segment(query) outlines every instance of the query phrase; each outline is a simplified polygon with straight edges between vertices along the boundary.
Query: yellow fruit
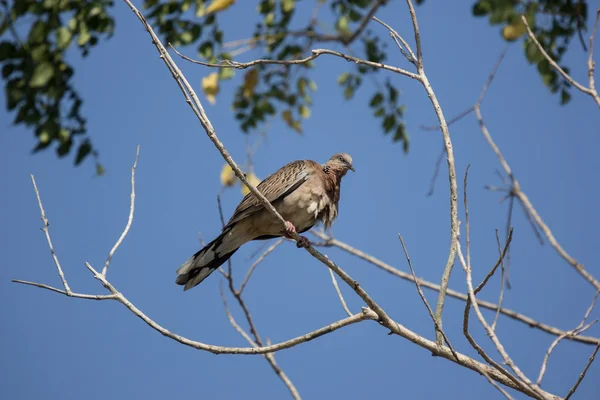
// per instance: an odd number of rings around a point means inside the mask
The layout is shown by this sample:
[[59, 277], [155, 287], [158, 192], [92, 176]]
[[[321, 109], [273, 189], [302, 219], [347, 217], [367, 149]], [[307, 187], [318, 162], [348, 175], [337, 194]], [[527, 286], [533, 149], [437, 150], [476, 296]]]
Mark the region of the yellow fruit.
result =
[[222, 168], [220, 175], [220, 181], [223, 186], [228, 187], [235, 185], [237, 179], [234, 172], [230, 166], [229, 164], [225, 163]]
[[211, 104], [215, 104], [216, 100], [215, 96], [219, 93], [218, 76], [218, 72], [210, 74], [202, 79], [202, 88], [207, 98]]
[[252, 96], [255, 88], [258, 82], [258, 68], [253, 68], [247, 72], [244, 76], [243, 92], [243, 96], [247, 98]]
[[235, 0], [215, 0], [204, 10], [203, 15], [205, 16], [210, 14], [211, 13], [216, 13], [224, 10], [228, 8], [235, 3]]
[[[249, 183], [253, 185], [253, 186], [257, 186], [261, 181], [260, 180], [255, 174], [251, 172], [246, 177]], [[247, 195], [250, 191], [245, 184], [242, 183], [242, 187], [241, 189], [243, 196]]]
[[503, 28], [502, 33], [503, 38], [508, 41], [514, 41], [520, 38], [526, 31], [526, 27], [520, 19], [512, 25], [508, 25]]

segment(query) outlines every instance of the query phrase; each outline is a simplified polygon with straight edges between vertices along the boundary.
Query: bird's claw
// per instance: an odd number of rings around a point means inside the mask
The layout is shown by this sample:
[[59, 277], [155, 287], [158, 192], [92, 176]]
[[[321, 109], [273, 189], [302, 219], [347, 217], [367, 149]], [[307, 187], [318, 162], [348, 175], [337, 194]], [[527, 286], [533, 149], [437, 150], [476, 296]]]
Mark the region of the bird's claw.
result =
[[290, 222], [289, 221], [285, 221], [285, 229], [284, 231], [286, 235], [286, 237], [291, 238], [291, 234], [296, 233], [296, 229], [294, 225]]
[[297, 248], [306, 248], [310, 246], [311, 244], [310, 240], [307, 238], [303, 236], [300, 236], [299, 239], [296, 244]]

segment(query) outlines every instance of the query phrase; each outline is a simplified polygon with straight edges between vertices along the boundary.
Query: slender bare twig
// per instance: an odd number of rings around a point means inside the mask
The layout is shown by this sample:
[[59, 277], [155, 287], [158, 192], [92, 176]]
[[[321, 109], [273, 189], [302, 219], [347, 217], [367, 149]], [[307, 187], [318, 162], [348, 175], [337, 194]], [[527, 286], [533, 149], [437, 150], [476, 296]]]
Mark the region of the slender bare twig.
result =
[[134, 163], [131, 170], [131, 183], [130, 206], [130, 210], [126, 226], [119, 238], [110, 251], [108, 255], [102, 271], [102, 275], [106, 278], [107, 271], [113, 256], [117, 250], [120, 246], [127, 235], [131, 227], [133, 219], [135, 207], [135, 172], [137, 165], [139, 156], [140, 146], [138, 145], [136, 149], [136, 154]]
[[580, 375], [578, 379], [574, 385], [569, 391], [567, 395], [565, 396], [564, 400], [568, 400], [575, 392], [584, 378], [589, 368], [594, 360], [597, 353], [600, 349], [600, 344], [598, 344], [595, 348], [588, 361], [584, 369]]
[[[483, 86], [480, 95], [475, 104], [448, 121], [447, 125], [449, 126], [473, 112], [476, 106], [481, 104], [503, 60], [508, 49], [508, 44], [501, 53], [496, 62], [491, 72]], [[431, 196], [433, 193], [442, 159], [445, 152], [445, 147], [443, 147], [437, 160], [434, 167], [434, 171], [430, 183], [430, 187], [427, 196]], [[436, 130], [441, 130], [440, 125], [428, 126], [421, 125], [420, 129], [427, 131]]]
[[340, 302], [344, 310], [348, 316], [351, 316], [352, 314], [349, 309], [342, 294], [337, 281], [333, 273], [329, 268], [329, 272], [332, 280], [332, 283], [340, 300]]
[[259, 264], [272, 252], [280, 245], [281, 245], [285, 239], [281, 238], [276, 241], [261, 254], [256, 261], [252, 264], [248, 270], [246, 275], [239, 288], [236, 292], [241, 295], [249, 280], [251, 275]]
[[[321, 244], [313, 243], [314, 246], [331, 247], [336, 247], [365, 261], [401, 279], [414, 283], [414, 279], [411, 274], [401, 271], [377, 258], [351, 246], [346, 243], [334, 238], [330, 237], [323, 233], [316, 230], [311, 230], [311, 233], [324, 241]], [[499, 308], [496, 304], [481, 299], [477, 299], [479, 306], [494, 311], [500, 310], [501, 314], [525, 324], [531, 328], [535, 328], [555, 336], [561, 336], [565, 331], [538, 321], [530, 317], [507, 308]], [[588, 336], [579, 336], [571, 340], [583, 343], [596, 345], [600, 343], [600, 338]], [[464, 301], [468, 301], [468, 295], [448, 288], [447, 294], [451, 297]], [[417, 278], [422, 287], [439, 292], [440, 286], [432, 282]]]
[[[458, 210], [458, 193], [456, 178], [456, 170], [452, 143], [446, 121], [441, 106], [424, 70], [422, 49], [417, 17], [413, 4], [411, 0], [406, 0], [409, 10], [413, 27], [417, 51], [416, 58], [417, 74], [415, 79], [421, 82], [426, 93], [431, 102], [439, 122], [444, 141], [445, 150], [447, 157], [449, 185], [450, 199], [450, 234], [451, 238], [447, 261], [442, 275], [439, 293], [435, 312], [435, 316], [439, 327], [442, 328], [442, 315], [449, 281], [456, 255], [456, 244], [458, 240], [459, 231]], [[436, 341], [439, 347], [443, 345], [443, 337], [439, 331], [436, 335]]]
[[[500, 314], [499, 310], [501, 309], [503, 300], [505, 283], [505, 268], [504, 261], [506, 253], [503, 253], [501, 246], [497, 228], [495, 232], [496, 234], [496, 238], [497, 244], [501, 265], [501, 276], [499, 297], [498, 304], [498, 308], [495, 315], [493, 322], [491, 326], [492, 330], [495, 330], [498, 320]], [[511, 228], [509, 231], [509, 239], [507, 239], [507, 244], [511, 237], [512, 239], [512, 234], [513, 230]], [[506, 248], [508, 249], [508, 245]]]
[[531, 391], [534, 397], [542, 398], [546, 398], [539, 388], [535, 386], [513, 361], [504, 348], [504, 347], [494, 331], [490, 327], [480, 310], [476, 300], [472, 283], [471, 270], [464, 259], [459, 241], [457, 245], [457, 254], [466, 276], [466, 280], [468, 289], [469, 297], [474, 310], [480, 322], [501, 356], [502, 356], [504, 363], [509, 366], [521, 382], [525, 384]]
[[41, 219], [43, 223], [43, 227], [40, 229], [44, 232], [49, 248], [59, 276], [65, 290], [66, 295], [70, 296], [72, 293], [64, 274], [57, 256], [53, 246], [51, 238], [49, 232], [49, 222], [46, 216], [43, 206], [38, 188], [33, 174], [30, 175], [40, 210], [41, 215]]
[[176, 54], [187, 61], [196, 64], [214, 68], [225, 68], [246, 69], [260, 64], [271, 65], [290, 65], [305, 64], [323, 55], [333, 55], [344, 59], [349, 62], [353, 62], [360, 65], [365, 65], [377, 68], [388, 70], [411, 78], [420, 81], [420, 76], [416, 74], [397, 67], [387, 65], [382, 63], [378, 63], [365, 60], [343, 53], [327, 49], [313, 49], [310, 56], [304, 58], [292, 60], [259, 59], [248, 62], [238, 62], [231, 60], [223, 60], [219, 63], [211, 63], [195, 60], [182, 54], [172, 45], [170, 46]]
[[551, 353], [561, 340], [565, 339], [564, 338], [576, 336], [582, 333], [594, 325], [598, 321], [593, 321], [592, 323], [585, 325], [588, 318], [596, 303], [600, 291], [597, 291], [591, 303], [579, 324], [573, 329], [561, 335], [555, 339], [549, 347], [544, 358], [536, 384], [539, 386], [540, 385], [546, 370], [549, 357]]
[[376, 17], [371, 18], [385, 27], [390, 31], [390, 35], [396, 43], [399, 50], [406, 59], [411, 63], [417, 67], [417, 60], [411, 48], [407, 42], [389, 25], [382, 21]]
[[[523, 14], [521, 18], [526, 28], [529, 37], [534, 43], [538, 49], [546, 59], [551, 66], [566, 80], [572, 85], [582, 92], [591, 96], [600, 108], [600, 96], [594, 86], [594, 79], [593, 75], [594, 69], [594, 65], [592, 57], [593, 52], [591, 49], [588, 61], [588, 74], [590, 81], [590, 87], [586, 87], [576, 81], [558, 65], [546, 51], [536, 38], [529, 25], [525, 16]], [[593, 46], [593, 35], [595, 34], [596, 28], [600, 14], [600, 9], [598, 9], [596, 17], [595, 28], [594, 26], [592, 37], [590, 38], [590, 42]]]
[[434, 167], [434, 172], [430, 181], [429, 189], [426, 195], [428, 196], [432, 196], [434, 192], [435, 184], [440, 169], [441, 163], [444, 157], [445, 151], [445, 146], [442, 146], [442, 148], [439, 154]]
[[433, 311], [430, 306], [423, 292], [417, 279], [413, 268], [412, 263], [410, 258], [402, 236], [398, 233], [398, 237], [401, 243], [405, 256], [413, 277], [415, 285], [420, 296], [423, 302], [426, 307], [434, 325], [437, 336], [438, 331], [442, 336], [446, 344], [450, 349], [456, 360], [459, 360], [456, 352], [450, 343], [445, 333], [438, 324]]
[[[277, 364], [274, 354], [270, 353], [267, 353], [262, 355], [267, 361], [277, 376], [281, 379], [288, 389], [292, 397], [296, 400], [302, 399], [297, 389], [291, 380], [283, 370]], [[239, 334], [252, 346], [256, 348], [263, 345], [259, 338], [257, 336], [254, 341], [246, 332], [243, 328], [241, 328], [233, 316], [228, 306], [227, 299], [223, 290], [222, 282], [221, 280], [219, 287], [221, 296], [228, 319], [230, 323]]]
[[44, 284], [33, 282], [16, 279], [13, 279], [12, 282], [46, 289], [51, 291], [71, 297], [84, 299], [95, 300], [101, 300], [116, 299], [115, 295], [96, 295], [84, 294], [76, 293], [71, 291], [69, 292]]
[[495, 142], [493, 140], [485, 124], [479, 107], [475, 106], [475, 111], [482, 133], [484, 137], [498, 158], [501, 165], [511, 181], [513, 186], [512, 190], [513, 194], [517, 197], [525, 211], [530, 215], [537, 225], [542, 231], [552, 246], [562, 258], [568, 262], [582, 277], [594, 286], [596, 290], [600, 290], [600, 283], [593, 275], [586, 271], [583, 265], [569, 255], [562, 247], [556, 239], [552, 232], [539, 215], [527, 196], [522, 190], [510, 167], [503, 156]]
[[[386, 3], [382, 0], [377, 0], [352, 34], [347, 36], [318, 33], [313, 30], [309, 29], [294, 31], [279, 32], [272, 34], [267, 34], [256, 37], [236, 40], [224, 43], [222, 47], [227, 48], [236, 47], [244, 45], [249, 49], [256, 47], [256, 42], [267, 40], [278, 40], [288, 36], [295, 37], [306, 37], [314, 42], [338, 42], [345, 46], [352, 44], [360, 35], [364, 31], [372, 17], [377, 12], [378, 8]], [[324, 3], [319, 3], [312, 16], [310, 26], [313, 27], [316, 21], [316, 16], [315, 14]]]
[[580, 333], [585, 331], [594, 325], [598, 321], [594, 321], [591, 323], [586, 325], [580, 329], [571, 331], [567, 333], [556, 338], [551, 344], [547, 350], [542, 363], [536, 384], [536, 385], [540, 386], [544, 375], [545, 374], [549, 358], [552, 352], [562, 339], [568, 336], [576, 336]]

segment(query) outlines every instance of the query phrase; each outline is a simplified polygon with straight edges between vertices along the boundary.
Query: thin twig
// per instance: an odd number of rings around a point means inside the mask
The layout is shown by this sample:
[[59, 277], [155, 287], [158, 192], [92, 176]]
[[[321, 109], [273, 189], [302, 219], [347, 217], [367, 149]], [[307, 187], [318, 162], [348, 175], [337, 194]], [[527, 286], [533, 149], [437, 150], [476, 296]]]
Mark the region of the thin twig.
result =
[[241, 295], [241, 294], [246, 286], [250, 277], [258, 265], [272, 252], [280, 245], [284, 242], [284, 238], [280, 238], [275, 242], [260, 255], [256, 261], [252, 264], [248, 270], [246, 275], [238, 290], [237, 289], [237, 294]]
[[[288, 389], [292, 397], [296, 400], [302, 399], [297, 389], [291, 380], [284, 371], [280, 368], [276, 362], [274, 354], [270, 353], [267, 353], [262, 355], [267, 361], [276, 374], [281, 379]], [[263, 345], [261, 344], [257, 344], [247, 333], [243, 328], [241, 328], [233, 316], [228, 306], [225, 294], [223, 290], [222, 282], [221, 280], [219, 287], [221, 296], [228, 319], [230, 323], [239, 334], [252, 346], [256, 348]]]
[[[349, 245], [349, 244], [328, 236], [323, 233], [316, 230], [311, 230], [311, 233], [323, 240], [322, 247], [336, 247], [365, 261], [401, 279], [414, 283], [414, 279], [410, 273], [401, 271], [377, 258]], [[499, 309], [501, 314], [522, 323], [528, 326], [556, 336], [562, 335], [565, 331], [538, 321], [530, 317], [507, 308], [499, 308], [496, 304], [480, 299], [476, 299], [479, 306], [495, 312]], [[588, 336], [580, 336], [572, 339], [574, 341], [594, 345], [600, 343], [600, 338]], [[439, 292], [440, 288], [438, 284], [418, 278], [420, 286], [431, 290]], [[451, 297], [464, 301], [468, 301], [468, 295], [449, 288], [447, 294]], [[314, 247], [319, 244], [313, 242]]]
[[420, 296], [423, 302], [426, 307], [431, 318], [434, 324], [435, 330], [437, 335], [438, 331], [443, 337], [445, 342], [452, 352], [452, 353], [457, 361], [458, 359], [456, 352], [450, 343], [445, 333], [438, 324], [434, 314], [423, 292], [417, 279], [413, 268], [412, 263], [410, 258], [402, 236], [398, 233], [398, 237], [401, 243], [405, 256], [413, 277], [415, 285]]
[[549, 357], [554, 348], [558, 345], [559, 342], [565, 338], [571, 338], [579, 335], [594, 325], [598, 321], [595, 321], [585, 326], [587, 320], [595, 305], [600, 291], [597, 291], [591, 303], [579, 324], [573, 329], [561, 335], [555, 339], [549, 347], [544, 358], [536, 384], [539, 386], [542, 380], [545, 373]]
[[567, 333], [556, 338], [551, 344], [547, 350], [542, 363], [536, 384], [536, 385], [540, 386], [546, 370], [549, 359], [552, 352], [562, 339], [566, 338], [568, 336], [576, 336], [580, 333], [585, 331], [594, 325], [598, 321], [594, 321], [591, 323], [586, 325], [580, 329], [571, 331]]
[[514, 176], [512, 171], [496, 144], [493, 140], [483, 120], [480, 108], [476, 106], [475, 110], [478, 122], [480, 126], [482, 134], [496, 155], [501, 165], [512, 182], [513, 187], [512, 192], [519, 200], [526, 213], [530, 215], [537, 225], [542, 231], [552, 246], [562, 258], [566, 261], [586, 280], [594, 286], [596, 290], [600, 290], [600, 283], [593, 275], [586, 271], [583, 265], [578, 262], [567, 253], [557, 241], [552, 232], [539, 215], [526, 195], [521, 189], [518, 181]]
[[457, 254], [461, 264], [465, 272], [469, 296], [475, 312], [480, 322], [501, 356], [502, 356], [504, 363], [510, 367], [521, 382], [527, 386], [535, 396], [533, 397], [545, 398], [538, 387], [536, 387], [514, 362], [507, 352], [495, 333], [486, 321], [477, 304], [473, 287], [472, 282], [471, 270], [464, 259], [459, 241], [457, 245]]
[[[502, 306], [503, 298], [504, 294], [505, 278], [505, 269], [504, 260], [506, 253], [503, 253], [499, 237], [498, 230], [495, 230], [496, 236], [497, 246], [499, 254], [501, 265], [501, 273], [500, 290], [498, 304], [498, 309], [496, 312], [493, 322], [491, 326], [492, 330], [495, 330], [498, 321], [499, 315], [499, 311]], [[507, 243], [512, 237], [512, 228], [509, 232], [509, 239], [507, 239]]]
[[[526, 28], [529, 37], [534, 43], [538, 49], [546, 59], [551, 66], [566, 80], [572, 85], [582, 92], [591, 96], [600, 108], [600, 97], [594, 87], [586, 87], [576, 81], [557, 64], [550, 56], [539, 42], [532, 31], [527, 21], [526, 17], [522, 14], [521, 18]], [[591, 66], [589, 62], [592, 56], [592, 52], [590, 49], [590, 55], [588, 59], [588, 69], [591, 86], [593, 83], [593, 60]], [[598, 10], [595, 26], [597, 25], [598, 19], [598, 15], [600, 15], [600, 9]], [[593, 44], [593, 39], [591, 39], [591, 43]]]
[[46, 289], [51, 291], [71, 297], [84, 299], [95, 300], [103, 300], [116, 299], [116, 296], [112, 294], [110, 295], [96, 295], [84, 294], [76, 293], [71, 291], [69, 292], [44, 284], [33, 282], [16, 279], [13, 279], [12, 282]]
[[597, 353], [600, 349], [600, 344], [598, 344], [595, 348], [586, 365], [584, 369], [580, 375], [578, 379], [574, 385], [569, 391], [567, 395], [565, 396], [564, 400], [568, 400], [575, 392], [584, 378], [589, 368], [594, 360]]
[[417, 67], [417, 59], [408, 43], [394, 30], [391, 26], [374, 16], [371, 18], [385, 27], [390, 31], [390, 35], [394, 40], [403, 56], [411, 63]]
[[126, 226], [119, 238], [113, 247], [110, 251], [108, 255], [102, 271], [102, 275], [106, 278], [107, 271], [113, 256], [127, 235], [132, 225], [135, 207], [135, 172], [137, 165], [139, 156], [140, 146], [138, 145], [136, 149], [136, 154], [134, 163], [131, 170], [131, 183], [130, 206], [130, 210]]
[[333, 273], [329, 268], [329, 272], [332, 280], [332, 283], [335, 289], [340, 301], [343, 308], [348, 316], [351, 316], [352, 314], [349, 309], [342, 294], [337, 281]]
[[41, 219], [43, 223], [43, 227], [40, 229], [44, 232], [49, 248], [59, 276], [65, 290], [66, 294], [70, 296], [72, 293], [64, 274], [57, 256], [55, 252], [51, 238], [49, 232], [49, 222], [46, 216], [43, 206], [38, 188], [33, 174], [30, 175], [40, 210], [41, 215]]
[[187, 61], [196, 64], [214, 68], [225, 68], [246, 69], [260, 64], [271, 65], [290, 65], [305, 64], [323, 55], [333, 55], [344, 59], [349, 62], [354, 62], [355, 64], [364, 65], [387, 70], [409, 77], [420, 82], [420, 76], [416, 74], [397, 67], [392, 66], [381, 63], [372, 62], [339, 52], [327, 49], [315, 49], [311, 51], [311, 55], [305, 58], [290, 60], [259, 59], [248, 62], [239, 62], [231, 60], [223, 60], [219, 63], [211, 63], [195, 60], [179, 52], [171, 43], [170, 46], [176, 54]]
[[445, 146], [442, 146], [442, 148], [438, 157], [435, 164], [434, 171], [434, 172], [430, 181], [430, 185], [429, 190], [426, 195], [428, 196], [432, 196], [434, 192], [435, 184], [440, 169], [441, 163], [444, 157], [445, 151]]

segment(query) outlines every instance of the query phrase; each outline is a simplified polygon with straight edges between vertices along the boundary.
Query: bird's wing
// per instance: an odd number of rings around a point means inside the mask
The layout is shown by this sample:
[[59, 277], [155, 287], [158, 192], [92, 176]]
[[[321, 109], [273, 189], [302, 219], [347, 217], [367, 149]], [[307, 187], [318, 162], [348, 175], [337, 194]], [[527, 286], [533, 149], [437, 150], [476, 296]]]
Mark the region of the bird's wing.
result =
[[[271, 202], [283, 198], [293, 192], [305, 182], [311, 176], [312, 168], [308, 168], [306, 160], [299, 160], [290, 163], [281, 168], [263, 180], [256, 188]], [[247, 217], [264, 208], [263, 203], [250, 192], [245, 196], [237, 207], [227, 225], [227, 227]]]

